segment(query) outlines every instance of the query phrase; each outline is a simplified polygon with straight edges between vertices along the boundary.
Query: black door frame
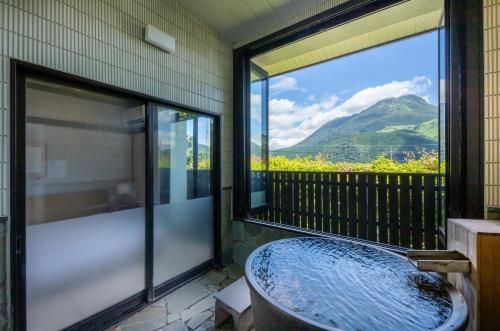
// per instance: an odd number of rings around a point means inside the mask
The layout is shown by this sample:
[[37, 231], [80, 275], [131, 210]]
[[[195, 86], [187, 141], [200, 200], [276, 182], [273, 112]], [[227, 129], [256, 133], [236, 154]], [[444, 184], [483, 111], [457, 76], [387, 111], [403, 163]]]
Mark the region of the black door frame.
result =
[[[483, 146], [483, 22], [482, 1], [443, 0], [445, 5], [446, 61], [446, 125], [446, 194], [445, 209], [446, 217], [484, 218], [484, 188], [483, 169], [484, 165]], [[234, 106], [233, 123], [235, 135], [233, 140], [234, 204], [233, 215], [235, 219], [245, 220], [250, 210], [249, 205], [250, 188], [248, 184], [250, 180], [249, 147], [247, 141], [250, 128], [248, 121], [250, 59], [258, 55], [369, 14], [408, 1], [406, 0], [352, 0], [236, 49], [233, 52], [233, 98]]]
[[[110, 326], [204, 272], [214, 268], [220, 268], [222, 263], [221, 242], [221, 150], [220, 146], [221, 116], [204, 110], [191, 107], [73, 75], [11, 58], [10, 69], [10, 99], [11, 105], [10, 116], [10, 262], [12, 325], [14, 330], [26, 330], [26, 219], [25, 200], [26, 194], [25, 151], [26, 77], [54, 80], [66, 85], [140, 101], [145, 105], [145, 148], [146, 152], [145, 165], [146, 176], [145, 231], [145, 289], [129, 298], [110, 307], [67, 328], [69, 330], [82, 330], [101, 329]], [[151, 103], [178, 110], [206, 116], [213, 119], [214, 150], [212, 182], [214, 201], [214, 258], [156, 287], [153, 286], [153, 237], [154, 207], [154, 172], [153, 153], [154, 126]]]

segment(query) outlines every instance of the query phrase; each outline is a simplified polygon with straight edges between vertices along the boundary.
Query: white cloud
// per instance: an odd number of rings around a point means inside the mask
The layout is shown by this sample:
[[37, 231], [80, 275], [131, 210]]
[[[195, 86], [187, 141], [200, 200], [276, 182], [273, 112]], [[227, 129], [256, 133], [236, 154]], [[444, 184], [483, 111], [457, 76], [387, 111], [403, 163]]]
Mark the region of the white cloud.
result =
[[278, 78], [273, 79], [273, 83], [269, 86], [270, 93], [275, 95], [283, 92], [290, 91], [301, 91], [303, 92], [307, 90], [298, 86], [298, 82], [296, 78], [284, 75]]
[[250, 100], [251, 106], [251, 118], [255, 120], [260, 121], [261, 119], [261, 102], [262, 98], [260, 94], [253, 94], [252, 92]]
[[422, 95], [430, 88], [431, 82], [427, 77], [419, 76], [410, 80], [402, 81], [394, 81], [386, 84], [364, 89], [356, 93], [346, 100], [341, 103], [339, 97], [335, 95], [324, 97], [321, 101], [312, 103], [300, 104], [288, 99], [283, 98], [279, 99], [270, 99], [269, 108], [270, 149], [276, 149], [291, 146], [302, 140], [311, 134], [321, 126], [334, 119], [358, 113], [384, 99], [409, 94]]
[[310, 95], [308, 98], [308, 101], [315, 101], [315, 99], [316, 99], [314, 95]]

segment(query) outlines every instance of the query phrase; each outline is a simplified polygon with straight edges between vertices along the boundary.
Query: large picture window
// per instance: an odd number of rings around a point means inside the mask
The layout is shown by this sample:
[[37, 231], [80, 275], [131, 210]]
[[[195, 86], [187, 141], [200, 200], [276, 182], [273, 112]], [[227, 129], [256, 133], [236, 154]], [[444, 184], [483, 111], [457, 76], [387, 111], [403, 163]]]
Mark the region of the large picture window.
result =
[[[241, 196], [244, 202], [236, 201], [236, 213], [241, 217], [288, 227], [346, 236], [397, 246], [432, 249], [439, 248], [442, 243], [440, 236], [446, 217], [446, 162], [445, 133], [446, 129], [445, 66], [445, 1], [424, 2], [413, 0], [387, 5], [358, 16], [340, 12], [327, 23], [315, 24], [256, 42], [235, 51], [241, 56], [244, 83], [243, 116], [245, 164], [238, 161], [240, 150], [235, 150], [235, 164], [242, 164], [244, 168], [236, 167], [236, 178], [244, 178], [240, 190], [237, 182], [236, 197]], [[245, 173], [240, 177], [239, 168]]]

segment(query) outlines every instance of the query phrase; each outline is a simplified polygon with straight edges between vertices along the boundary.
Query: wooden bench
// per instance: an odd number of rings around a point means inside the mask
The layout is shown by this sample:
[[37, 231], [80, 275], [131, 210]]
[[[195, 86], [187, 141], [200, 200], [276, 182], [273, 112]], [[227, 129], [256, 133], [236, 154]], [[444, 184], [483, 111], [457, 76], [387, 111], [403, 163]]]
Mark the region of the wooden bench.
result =
[[221, 291], [215, 294], [214, 298], [216, 299], [215, 306], [215, 324], [218, 328], [229, 316], [232, 316], [234, 323], [234, 329], [238, 331], [246, 331], [250, 330], [253, 324], [253, 317], [250, 298], [250, 292], [244, 276]]

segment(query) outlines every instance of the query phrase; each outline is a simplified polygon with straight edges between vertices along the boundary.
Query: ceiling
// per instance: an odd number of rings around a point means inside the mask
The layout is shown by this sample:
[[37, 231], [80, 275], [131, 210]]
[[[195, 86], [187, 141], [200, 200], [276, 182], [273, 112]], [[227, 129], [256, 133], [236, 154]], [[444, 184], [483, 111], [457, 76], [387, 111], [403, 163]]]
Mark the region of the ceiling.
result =
[[280, 74], [356, 52], [365, 49], [410, 36], [435, 29], [441, 25], [443, 14], [443, 0], [411, 0], [380, 11], [301, 40], [258, 56], [251, 60], [265, 70], [271, 76]]
[[181, 0], [182, 4], [190, 9], [195, 15], [199, 17], [215, 30], [228, 40], [234, 42], [243, 39], [252, 33], [263, 29], [268, 26], [301, 13], [314, 6], [326, 0]]

